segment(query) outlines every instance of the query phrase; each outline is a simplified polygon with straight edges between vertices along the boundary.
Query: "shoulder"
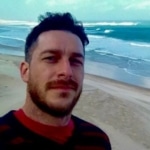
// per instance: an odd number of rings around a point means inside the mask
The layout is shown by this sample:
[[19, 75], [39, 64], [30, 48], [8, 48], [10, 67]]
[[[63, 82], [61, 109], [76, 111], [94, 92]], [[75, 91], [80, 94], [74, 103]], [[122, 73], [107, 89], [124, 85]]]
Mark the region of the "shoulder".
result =
[[81, 139], [79, 140], [83, 141], [85, 140], [86, 144], [88, 140], [89, 141], [89, 145], [95, 145], [103, 147], [108, 150], [112, 149], [111, 148], [111, 146], [110, 141], [108, 136], [102, 129], [91, 123], [75, 116], [72, 116], [72, 120], [74, 121], [75, 127], [75, 132], [77, 132], [76, 135]]
[[106, 134], [104, 131], [97, 126], [89, 122], [75, 116], [72, 116], [72, 118], [74, 122], [77, 127], [85, 129], [83, 131], [85, 130], [99, 132], [105, 134]]
[[0, 132], [2, 132], [7, 129], [10, 128], [10, 125], [13, 121], [14, 120], [13, 111], [11, 111], [6, 114], [0, 117]]
[[13, 116], [14, 116], [13, 113], [15, 111], [11, 111], [2, 116], [0, 116], [0, 124], [6, 123], [7, 121], [12, 120]]

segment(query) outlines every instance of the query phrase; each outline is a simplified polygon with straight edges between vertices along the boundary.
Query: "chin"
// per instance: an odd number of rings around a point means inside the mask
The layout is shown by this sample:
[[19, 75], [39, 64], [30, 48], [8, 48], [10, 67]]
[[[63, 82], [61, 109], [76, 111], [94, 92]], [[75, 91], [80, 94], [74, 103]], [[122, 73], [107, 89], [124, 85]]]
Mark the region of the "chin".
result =
[[66, 108], [67, 107], [73, 103], [74, 103], [73, 100], [74, 102], [74, 98], [72, 97], [64, 98], [66, 97], [62, 97], [60, 98], [56, 98], [52, 100], [53, 99], [49, 100], [51, 99], [47, 100], [47, 102], [49, 106], [53, 106], [62, 108]]
[[68, 115], [70, 115], [72, 111], [72, 110], [76, 104], [78, 100], [79, 99], [74, 98], [76, 97], [71, 96], [67, 97], [61, 97], [53, 99], [53, 101], [49, 99], [49, 101], [47, 98], [47, 104], [44, 104], [42, 105], [46, 107], [43, 107], [43, 111], [45, 111], [47, 113], [56, 117], [62, 117]]

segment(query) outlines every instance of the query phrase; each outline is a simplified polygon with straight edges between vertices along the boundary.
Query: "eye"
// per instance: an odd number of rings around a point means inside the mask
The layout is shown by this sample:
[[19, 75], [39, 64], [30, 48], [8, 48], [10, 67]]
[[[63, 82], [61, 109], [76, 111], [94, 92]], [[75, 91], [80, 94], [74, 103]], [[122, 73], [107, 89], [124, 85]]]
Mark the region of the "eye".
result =
[[77, 58], [71, 58], [70, 61], [71, 64], [74, 65], [83, 65], [83, 60], [81, 60]]
[[46, 60], [48, 62], [56, 62], [57, 61], [57, 57], [55, 56], [47, 56], [49, 57], [45, 57], [44, 60]]

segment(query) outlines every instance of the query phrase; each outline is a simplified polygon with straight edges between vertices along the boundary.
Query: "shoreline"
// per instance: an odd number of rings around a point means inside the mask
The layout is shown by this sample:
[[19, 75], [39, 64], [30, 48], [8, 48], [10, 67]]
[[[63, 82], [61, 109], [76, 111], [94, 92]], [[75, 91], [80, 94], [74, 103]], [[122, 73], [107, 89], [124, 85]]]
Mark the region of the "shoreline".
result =
[[[116, 82], [127, 85], [134, 87], [137, 87], [146, 89], [150, 89], [150, 76], [149, 78], [147, 77], [139, 76], [128, 74], [125, 70], [109, 64], [94, 62], [87, 60], [85, 62], [85, 74], [93, 76], [102, 78], [108, 80]], [[20, 60], [20, 61], [24, 59], [24, 56], [18, 56], [14, 54], [15, 55], [8, 54], [4, 54], [0, 53], [0, 59], [3, 59], [3, 57], [5, 58], [12, 59], [16, 58], [16, 61]], [[19, 63], [21, 62], [16, 62]]]
[[[110, 79], [104, 77], [100, 77], [95, 75], [85, 74], [83, 89], [80, 99], [75, 108], [73, 114], [78, 116], [86, 120], [91, 122], [99, 127], [103, 130], [109, 135], [110, 141], [112, 145], [112, 149], [119, 150], [133, 149], [134, 150], [146, 150], [150, 149], [150, 145], [149, 141], [150, 137], [150, 115], [150, 99], [149, 101], [150, 94], [150, 90], [140, 87], [135, 86]], [[18, 56], [0, 55], [0, 103], [1, 101], [0, 110], [0, 117], [9, 111], [20, 108], [23, 104], [25, 99], [25, 94], [26, 86], [21, 79], [19, 73], [19, 63], [25, 58]]]
[[121, 68], [118, 67], [113, 65], [102, 63], [94, 62], [87, 60], [85, 62], [85, 72], [88, 74], [95, 75], [101, 77], [102, 77], [113, 80], [119, 82], [117, 81], [127, 84], [144, 88], [150, 89], [150, 77], [146, 77], [142, 76], [134, 75], [127, 72], [126, 71], [125, 69]]

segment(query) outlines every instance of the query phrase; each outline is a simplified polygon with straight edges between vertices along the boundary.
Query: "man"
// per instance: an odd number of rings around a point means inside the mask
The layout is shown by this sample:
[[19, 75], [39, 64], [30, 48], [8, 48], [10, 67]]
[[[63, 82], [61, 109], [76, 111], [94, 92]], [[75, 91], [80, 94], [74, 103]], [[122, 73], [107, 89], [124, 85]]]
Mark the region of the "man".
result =
[[20, 109], [15, 111], [11, 111], [0, 119], [0, 149], [5, 150], [12, 149], [17, 150], [38, 149], [47, 150], [51, 149], [58, 150], [110, 150], [111, 148], [108, 137], [102, 130], [95, 126], [72, 115], [72, 111], [78, 100], [82, 91], [84, 72], [85, 47], [89, 42], [87, 36], [84, 31], [82, 24], [74, 19], [73, 18], [70, 13], [47, 13], [46, 16], [40, 16], [41, 22], [31, 31], [26, 40], [25, 49], [25, 61], [20, 64], [20, 71], [22, 79], [27, 85], [26, 96], [26, 100], [24, 106]]

